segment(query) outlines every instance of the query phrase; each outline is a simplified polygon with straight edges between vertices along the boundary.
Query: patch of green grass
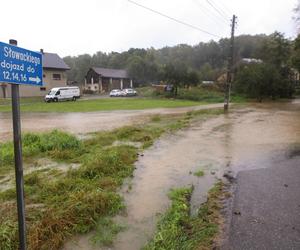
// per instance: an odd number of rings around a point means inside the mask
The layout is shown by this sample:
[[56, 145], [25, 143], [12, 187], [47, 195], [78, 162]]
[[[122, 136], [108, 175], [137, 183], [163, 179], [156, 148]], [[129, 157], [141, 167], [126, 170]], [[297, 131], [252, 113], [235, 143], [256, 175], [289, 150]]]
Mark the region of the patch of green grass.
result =
[[[21, 98], [20, 99], [20, 103], [23, 104], [40, 103], [44, 102], [43, 97], [23, 97]], [[7, 99], [1, 98], [0, 99], [0, 105], [11, 105], [11, 101], [12, 102], [10, 98], [5, 98]]]
[[100, 218], [97, 222], [96, 231], [94, 235], [91, 238], [92, 243], [99, 245], [108, 246], [112, 246], [113, 242], [116, 237], [117, 234], [122, 231], [127, 227], [114, 223], [111, 218], [103, 217], [105, 218]]
[[[78, 141], [72, 135], [56, 131], [44, 134], [29, 134], [24, 137], [24, 149], [29, 144], [36, 149], [29, 152], [25, 158], [37, 154], [41, 157], [49, 156], [61, 160], [59, 153], [68, 150], [72, 152], [80, 149], [81, 154], [76, 154], [72, 160], [81, 164], [78, 168], [70, 169], [65, 173], [38, 170], [24, 176], [25, 192], [27, 204], [26, 208], [28, 235], [28, 244], [30, 249], [58, 249], [71, 234], [88, 232], [97, 225], [97, 221], [104, 216], [112, 216], [124, 207], [122, 200], [116, 189], [122, 184], [124, 179], [131, 176], [134, 169], [133, 164], [137, 158], [138, 148], [126, 145], [116, 146], [111, 145], [112, 140], [118, 140], [113, 136], [117, 131], [107, 132], [107, 137], [100, 133], [85, 142]], [[16, 211], [15, 194], [15, 188], [0, 192], [0, 213], [5, 216], [0, 217], [0, 231], [7, 232], [0, 236], [0, 249], [14, 249], [17, 244], [17, 238], [15, 234], [17, 226], [17, 214], [10, 211]], [[12, 204], [11, 210], [5, 209], [7, 204]], [[34, 204], [42, 204], [42, 208], [35, 208]], [[108, 138], [104, 144], [102, 138]], [[5, 221], [11, 221], [14, 223], [2, 223]], [[62, 159], [70, 160], [68, 156]], [[51, 178], [52, 173], [56, 178]], [[132, 138], [129, 133], [128, 139]]]
[[[201, 105], [202, 103], [197, 102], [193, 101], [181, 100], [159, 99], [125, 98], [115, 99], [104, 98], [100, 99], [90, 100], [85, 100], [74, 102], [45, 103], [44, 102], [38, 103], [28, 103], [21, 106], [21, 111], [24, 112], [84, 112], [99, 111], [122, 110], [135, 110], [157, 108], [166, 108], [185, 107]], [[11, 105], [0, 105], [0, 112], [11, 112]]]
[[[95, 133], [93, 137], [83, 142], [79, 141], [73, 135], [57, 131], [40, 134], [30, 134], [23, 136], [24, 148], [30, 145], [30, 149], [24, 155], [24, 159], [37, 155], [41, 157], [51, 157], [57, 160], [74, 161], [81, 164], [78, 168], [70, 169], [65, 174], [38, 170], [24, 176], [25, 192], [27, 205], [26, 209], [28, 233], [28, 244], [31, 249], [58, 249], [67, 237], [72, 234], [88, 232], [97, 226], [97, 221], [106, 216], [112, 216], [124, 207], [123, 202], [117, 191], [125, 178], [132, 176], [139, 149], [129, 145], [112, 146], [113, 142], [119, 140], [141, 142], [143, 147], [150, 145], [164, 130], [146, 127], [126, 127], [109, 132]], [[16, 213], [11, 213], [7, 210], [3, 210], [6, 204], [13, 204], [12, 211], [16, 211], [15, 196], [15, 190], [13, 188], [0, 193], [0, 211], [4, 216], [0, 218], [1, 230], [9, 233], [1, 235], [6, 239], [0, 237], [0, 248], [14, 249], [17, 241], [16, 231], [17, 223]], [[66, 156], [61, 159], [61, 152], [64, 152], [69, 149], [72, 158]], [[42, 209], [27, 207], [31, 204], [43, 204]], [[4, 147], [12, 151], [12, 144], [7, 143]], [[1, 223], [5, 220], [14, 222], [13, 224]], [[55, 178], [49, 178], [50, 172], [55, 175]], [[12, 161], [7, 161], [7, 165], [12, 165]], [[114, 235], [119, 230], [113, 229]]]
[[[26, 212], [27, 216], [28, 242], [30, 249], [58, 249], [69, 235], [77, 233], [85, 233], [89, 231], [97, 225], [97, 221], [104, 216], [111, 216], [115, 214], [124, 207], [123, 202], [119, 194], [116, 193], [117, 189], [122, 183], [124, 178], [131, 176], [134, 169], [133, 164], [136, 160], [137, 156], [137, 149], [129, 146], [117, 146], [104, 149], [96, 154], [88, 153], [82, 160], [82, 165], [77, 169], [69, 169], [66, 174], [55, 178], [47, 178], [46, 173], [36, 171], [24, 176], [27, 207]], [[7, 201], [15, 205], [13, 209], [16, 209], [14, 200], [15, 196], [14, 188], [0, 193], [1, 202], [0, 211]], [[9, 214], [3, 211], [4, 217], [0, 218], [0, 224], [2, 225], [3, 220], [10, 220], [16, 222], [16, 214]], [[27, 204], [43, 204], [43, 208], [33, 209], [29, 209]], [[13, 230], [7, 226], [3, 225], [3, 230]], [[4, 241], [0, 240], [0, 248], [3, 249]], [[16, 236], [11, 240], [15, 245]]]
[[18, 249], [18, 245], [16, 240], [16, 236], [18, 232], [18, 228], [15, 221], [9, 219], [2, 222], [1, 221], [0, 228], [0, 243], [1, 249], [8, 250]]
[[223, 184], [219, 181], [209, 192], [207, 202], [200, 207], [197, 217], [191, 217], [189, 213], [190, 211], [190, 202], [189, 202], [192, 192], [192, 188], [183, 188], [172, 190], [169, 195], [172, 202], [171, 206], [167, 211], [159, 222], [157, 228], [157, 230], [153, 238], [144, 248], [144, 250], [151, 250], [162, 249], [167, 250], [180, 249], [184, 250], [199, 249], [212, 249], [213, 245], [213, 241], [218, 232], [218, 225], [221, 217], [220, 210], [222, 207], [220, 200], [223, 194]]
[[195, 101], [199, 101], [213, 103], [219, 103], [224, 101], [224, 93], [220, 91], [213, 89], [209, 89], [202, 87], [194, 87], [190, 89], [182, 89], [184, 88], [179, 89], [177, 99], [182, 99]]
[[[224, 93], [218, 87], [212, 86], [197, 86], [199, 87], [184, 88], [180, 88], [178, 89], [178, 93], [176, 97], [176, 99], [195, 101], [199, 102], [214, 103], [220, 103], [224, 101]], [[152, 87], [142, 87], [137, 89], [138, 92], [140, 96], [146, 97], [159, 98], [174, 98], [174, 97], [173, 93], [167, 92], [162, 92], [156, 91], [156, 89]]]
[[205, 175], [203, 174], [205, 174], [203, 170], [199, 170], [195, 172], [194, 171], [194, 176], [201, 177]]
[[123, 140], [143, 143], [143, 147], [144, 149], [152, 145], [155, 139], [157, 139], [162, 133], [166, 131], [166, 129], [162, 127], [148, 126], [147, 125], [142, 127], [140, 126], [136, 126], [134, 127], [130, 126], [126, 126], [116, 131], [116, 136], [118, 140]]
[[[23, 156], [25, 160], [31, 158], [40, 154], [41, 153], [45, 153], [49, 156], [55, 159], [62, 159], [62, 160], [75, 158], [74, 157], [79, 154], [79, 152], [83, 150], [82, 142], [73, 135], [63, 132], [55, 130], [51, 132], [38, 134], [28, 133], [23, 136], [22, 141], [22, 146]], [[0, 143], [0, 174], [2, 169], [8, 166], [12, 166], [14, 162], [14, 151], [12, 142], [8, 142], [4, 143]]]
[[245, 96], [238, 94], [232, 93], [231, 98], [231, 102], [236, 103], [243, 103], [247, 102], [247, 99], [249, 102], [249, 98], [246, 98]]
[[[215, 86], [199, 86], [197, 87], [191, 87], [190, 89], [184, 88], [179, 88], [178, 93], [176, 99], [196, 101], [200, 102], [211, 103], [220, 103], [224, 102], [224, 94], [223, 90], [220, 90], [219, 87]], [[160, 93], [156, 92], [154, 88], [144, 87], [141, 92], [143, 96], [148, 97], [154, 97], [159, 98], [159, 97], [163, 98], [166, 97], [173, 98], [173, 93]], [[230, 97], [232, 103], [243, 103], [247, 102], [250, 98], [247, 98], [243, 95], [236, 93], [232, 92], [231, 95], [231, 99]]]

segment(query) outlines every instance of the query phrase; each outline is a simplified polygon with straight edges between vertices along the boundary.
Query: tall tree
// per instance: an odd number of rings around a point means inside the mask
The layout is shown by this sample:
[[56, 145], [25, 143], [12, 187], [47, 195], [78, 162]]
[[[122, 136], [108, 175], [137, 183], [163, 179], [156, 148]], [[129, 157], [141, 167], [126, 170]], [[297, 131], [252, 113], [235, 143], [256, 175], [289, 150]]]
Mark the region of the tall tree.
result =
[[274, 33], [269, 36], [269, 37], [263, 44], [260, 51], [260, 56], [263, 61], [274, 65], [278, 68], [284, 66], [286, 66], [290, 57], [291, 53], [291, 42], [287, 39], [286, 39], [282, 33], [278, 32], [274, 32]]
[[297, 69], [299, 73], [300, 71], [300, 35], [298, 35], [298, 36], [295, 40], [293, 46], [294, 44], [293, 49], [293, 51], [291, 59], [293, 67]]
[[169, 84], [172, 84], [174, 88], [174, 95], [176, 98], [178, 91], [178, 87], [183, 84], [186, 83], [188, 72], [187, 66], [182, 61], [178, 61], [178, 60], [172, 63], [166, 64], [163, 69], [163, 77], [165, 81]]

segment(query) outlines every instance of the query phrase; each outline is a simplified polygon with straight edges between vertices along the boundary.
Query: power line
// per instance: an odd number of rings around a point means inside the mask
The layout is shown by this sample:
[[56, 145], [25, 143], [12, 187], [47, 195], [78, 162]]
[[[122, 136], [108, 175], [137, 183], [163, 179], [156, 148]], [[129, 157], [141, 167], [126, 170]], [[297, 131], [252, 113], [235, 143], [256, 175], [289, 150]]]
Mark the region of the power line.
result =
[[219, 24], [226, 25], [227, 27], [228, 23], [224, 23], [224, 19], [222, 19], [218, 16], [209, 8], [202, 4], [201, 4], [199, 0], [194, 0], [194, 2], [198, 5], [201, 12], [202, 12], [214, 21], [215, 23], [219, 25]]
[[162, 16], [176, 22], [186, 26], [194, 29], [199, 31], [210, 35], [216, 37], [221, 38], [221, 36], [214, 34], [208, 31], [202, 29], [194, 25], [192, 25], [183, 21], [180, 20], [167, 15], [155, 10], [140, 4], [131, 0], [128, 0], [128, 2], [129, 2], [147, 10], [148, 10], [154, 13]]
[[230, 15], [231, 17], [232, 12], [229, 11], [228, 13], [225, 9], [224, 5], [222, 5], [222, 7], [220, 1], [216, 2], [215, 0], [210, 0], [211, 3], [225, 16], [223, 17], [229, 18]]
[[208, 0], [205, 1], [218, 13], [218, 14], [226, 20], [230, 19], [225, 15], [216, 7]]
[[223, 7], [223, 11], [224, 9], [226, 13], [230, 15], [229, 16], [234, 12], [226, 6], [222, 1], [218, 1], [218, 5], [219, 4]]

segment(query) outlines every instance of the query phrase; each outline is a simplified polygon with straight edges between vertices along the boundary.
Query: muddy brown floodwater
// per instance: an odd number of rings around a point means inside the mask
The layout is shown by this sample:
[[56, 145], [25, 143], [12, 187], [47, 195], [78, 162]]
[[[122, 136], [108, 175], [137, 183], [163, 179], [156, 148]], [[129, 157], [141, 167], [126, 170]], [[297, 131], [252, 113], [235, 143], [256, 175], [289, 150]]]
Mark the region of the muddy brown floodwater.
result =
[[[76, 134], [92, 132], [103, 130], [109, 130], [132, 124], [142, 123], [148, 117], [155, 114], [171, 114], [182, 113], [193, 110], [222, 107], [222, 104], [212, 104], [208, 105], [180, 108], [168, 108], [140, 110], [105, 111], [100, 112], [72, 113], [28, 113], [26, 112], [21, 114], [21, 126], [23, 132], [41, 132], [58, 129]], [[12, 140], [12, 119], [10, 113], [0, 113], [0, 141]]]
[[[207, 192], [216, 180], [223, 175], [224, 171], [231, 171], [235, 174], [239, 171], [257, 168], [271, 167], [274, 162], [279, 162], [290, 156], [289, 152], [300, 145], [300, 102], [296, 100], [288, 103], [274, 103], [250, 105], [244, 108], [237, 108], [226, 115], [222, 115], [203, 121], [195, 121], [192, 126], [173, 135], [165, 136], [159, 140], [138, 159], [134, 176], [130, 184], [124, 185], [121, 191], [124, 197], [127, 208], [126, 215], [120, 215], [115, 218], [116, 222], [124, 225], [128, 228], [119, 234], [112, 247], [103, 249], [132, 250], [141, 249], [153, 235], [160, 214], [164, 213], [170, 204], [167, 194], [171, 188], [194, 185], [195, 189], [192, 198], [192, 209], [194, 213], [201, 203], [205, 200]], [[91, 234], [82, 236], [78, 236], [66, 244], [65, 249], [102, 249], [99, 247], [91, 245], [89, 239]], [[192, 173], [201, 169], [205, 171], [204, 177], [195, 177]]]

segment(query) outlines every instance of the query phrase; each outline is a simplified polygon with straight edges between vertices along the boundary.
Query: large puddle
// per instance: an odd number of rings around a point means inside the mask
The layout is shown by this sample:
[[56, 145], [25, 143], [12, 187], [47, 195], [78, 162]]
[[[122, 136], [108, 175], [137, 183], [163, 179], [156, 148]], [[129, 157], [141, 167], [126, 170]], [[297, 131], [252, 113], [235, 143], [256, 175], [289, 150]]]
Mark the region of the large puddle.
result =
[[[118, 235], [113, 247], [103, 249], [133, 250], [140, 249], [152, 237], [159, 214], [164, 213], [169, 205], [167, 194], [171, 188], [194, 185], [195, 189], [192, 199], [192, 205], [195, 210], [205, 199], [206, 194], [218, 177], [222, 176], [224, 171], [231, 171], [235, 174], [239, 171], [255, 168], [271, 167], [274, 162], [282, 161], [290, 156], [290, 151], [298, 147], [300, 140], [300, 103], [296, 101], [290, 103], [268, 104], [258, 104], [234, 110], [229, 114], [220, 116], [203, 121], [195, 121], [190, 128], [179, 132], [173, 136], [166, 136], [158, 141], [140, 157], [136, 165], [134, 177], [129, 185], [125, 185], [122, 190], [127, 208], [126, 214], [115, 217], [115, 221], [124, 225], [128, 228]], [[100, 247], [92, 246], [89, 241], [90, 235], [76, 237], [66, 245], [65, 249], [100, 249]], [[195, 177], [192, 173], [201, 169], [205, 171], [205, 177]]]

